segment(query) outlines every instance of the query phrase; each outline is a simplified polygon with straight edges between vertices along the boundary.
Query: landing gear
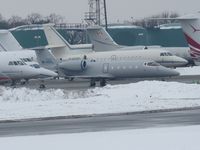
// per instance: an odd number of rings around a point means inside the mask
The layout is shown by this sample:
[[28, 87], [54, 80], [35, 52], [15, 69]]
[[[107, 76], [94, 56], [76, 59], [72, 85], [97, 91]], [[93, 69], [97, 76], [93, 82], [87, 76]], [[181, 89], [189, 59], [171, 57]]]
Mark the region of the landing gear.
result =
[[46, 87], [44, 83], [44, 80], [42, 80], [40, 85], [39, 88], [41, 89], [45, 89]]
[[96, 85], [95, 79], [91, 79], [90, 83], [90, 87], [95, 87]]
[[[100, 81], [100, 87], [102, 87], [106, 86], [106, 81], [107, 80], [103, 79], [98, 80]], [[90, 83], [90, 87], [95, 87], [96, 85], [96, 80], [95, 79], [91, 79]]]
[[43, 84], [40, 84], [39, 88], [41, 89], [45, 89], [47, 87]]
[[11, 86], [14, 87], [16, 86], [16, 81], [14, 80], [11, 81]]
[[73, 77], [69, 77], [68, 80], [69, 81], [73, 81], [75, 79]]
[[100, 86], [102, 87], [106, 86], [106, 80], [105, 79], [101, 79], [100, 82]]
[[69, 81], [73, 81], [75, 79], [72, 77], [65, 77], [65, 79]]
[[21, 80], [20, 84], [23, 85], [27, 84], [29, 81], [28, 79], [24, 79], [26, 80]]

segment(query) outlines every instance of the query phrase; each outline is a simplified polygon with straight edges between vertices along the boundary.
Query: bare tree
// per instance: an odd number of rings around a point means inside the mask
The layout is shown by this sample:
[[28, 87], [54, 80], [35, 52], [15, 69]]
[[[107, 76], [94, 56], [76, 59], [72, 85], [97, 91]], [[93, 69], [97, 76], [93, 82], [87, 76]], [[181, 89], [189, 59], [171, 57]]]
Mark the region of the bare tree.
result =
[[[161, 19], [157, 20], [157, 18], [175, 18], [179, 16], [177, 13], [173, 12], [171, 13], [167, 12], [163, 12], [163, 13], [156, 15], [154, 15], [150, 17], [145, 18], [140, 20], [132, 21], [133, 26], [134, 25], [141, 26], [147, 28], [149, 28], [160, 25], [160, 24], [164, 24], [173, 23], [176, 21], [174, 20], [166, 20], [162, 19], [164, 20]], [[156, 19], [153, 19], [154, 18]]]
[[33, 13], [29, 15], [28, 15], [26, 19], [28, 24], [39, 24], [48, 23], [48, 19], [47, 21], [41, 14], [37, 13]]
[[1, 14], [0, 15], [0, 29], [8, 29], [9, 28], [8, 25], [7, 21], [5, 20]]
[[64, 17], [60, 15], [58, 15], [54, 13], [53, 13], [48, 16], [47, 17], [48, 22], [52, 23], [57, 24], [63, 23], [64, 19]]
[[26, 21], [20, 17], [18, 16], [13, 16], [9, 19], [7, 20], [9, 21], [7, 21], [9, 25], [9, 28], [12, 28], [18, 26], [25, 25], [26, 23]]

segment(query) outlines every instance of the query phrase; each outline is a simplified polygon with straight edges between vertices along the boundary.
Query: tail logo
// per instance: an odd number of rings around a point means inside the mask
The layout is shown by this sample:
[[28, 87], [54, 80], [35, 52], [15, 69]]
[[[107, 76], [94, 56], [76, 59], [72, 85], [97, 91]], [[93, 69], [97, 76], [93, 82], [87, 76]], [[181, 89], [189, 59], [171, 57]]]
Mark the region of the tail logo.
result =
[[195, 58], [199, 58], [200, 56], [200, 44], [193, 39], [188, 35], [185, 33], [184, 34], [185, 36], [190, 48], [190, 52], [191, 56], [195, 59]]
[[190, 26], [193, 30], [193, 33], [198, 32], [200, 32], [200, 29], [196, 29], [193, 25], [190, 24]]

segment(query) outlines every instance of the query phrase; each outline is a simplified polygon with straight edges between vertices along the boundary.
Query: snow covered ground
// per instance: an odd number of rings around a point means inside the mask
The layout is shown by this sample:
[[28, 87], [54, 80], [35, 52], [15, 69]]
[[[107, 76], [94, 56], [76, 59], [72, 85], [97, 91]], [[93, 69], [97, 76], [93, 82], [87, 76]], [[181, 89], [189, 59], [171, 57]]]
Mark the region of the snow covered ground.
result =
[[44, 117], [63, 116], [76, 115], [93, 114], [114, 113], [129, 112], [149, 110], [162, 109], [174, 108], [191, 107], [200, 106], [200, 85], [196, 84], [188, 84], [172, 82], [150, 81], [145, 81], [141, 82], [122, 85], [108, 85], [102, 88], [89, 89], [85, 91], [67, 91], [59, 89], [42, 90], [42, 91], [24, 88], [13, 88], [0, 87], [0, 120], [20, 119]]
[[14, 137], [0, 138], [0, 144], [2, 150], [36, 150], [56, 150], [54, 149], [63, 150], [69, 149], [72, 150], [134, 150], [132, 149], [141, 150], [200, 150], [200, 145], [199, 141], [200, 137], [200, 126], [189, 126], [187, 127], [182, 127], [160, 128], [143, 129], [133, 130], [116, 131], [104, 132], [82, 133], [71, 134], [49, 135], [32, 136], [18, 137]]

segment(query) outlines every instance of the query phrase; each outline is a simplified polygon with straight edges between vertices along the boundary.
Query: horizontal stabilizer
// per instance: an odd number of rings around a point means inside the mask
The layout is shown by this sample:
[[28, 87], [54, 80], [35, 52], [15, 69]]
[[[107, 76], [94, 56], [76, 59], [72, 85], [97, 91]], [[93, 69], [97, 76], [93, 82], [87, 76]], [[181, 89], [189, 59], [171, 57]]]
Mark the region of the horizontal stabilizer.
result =
[[92, 44], [93, 44], [94, 51], [101, 51], [116, 50], [123, 47], [120, 46], [116, 43], [115, 42], [105, 29], [99, 26], [92, 26], [87, 28], [87, 33], [90, 39]]

